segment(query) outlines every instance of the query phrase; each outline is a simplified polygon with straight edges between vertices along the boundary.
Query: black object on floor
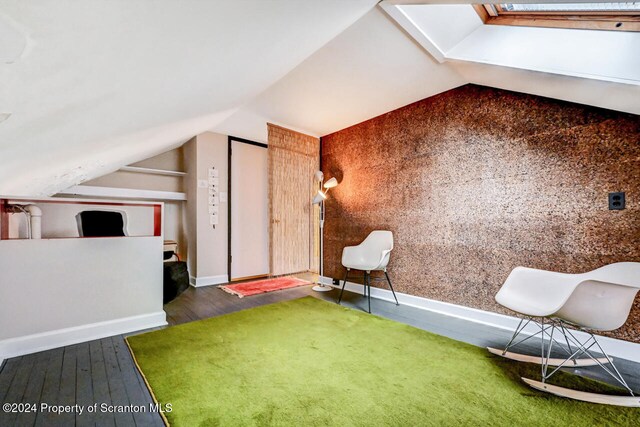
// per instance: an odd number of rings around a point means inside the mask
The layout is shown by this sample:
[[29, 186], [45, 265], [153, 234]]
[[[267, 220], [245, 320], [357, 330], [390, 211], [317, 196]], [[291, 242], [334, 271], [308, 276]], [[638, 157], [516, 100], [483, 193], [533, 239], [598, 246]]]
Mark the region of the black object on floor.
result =
[[186, 262], [180, 261], [173, 262], [164, 262], [163, 293], [163, 305], [174, 299], [189, 287], [189, 276]]

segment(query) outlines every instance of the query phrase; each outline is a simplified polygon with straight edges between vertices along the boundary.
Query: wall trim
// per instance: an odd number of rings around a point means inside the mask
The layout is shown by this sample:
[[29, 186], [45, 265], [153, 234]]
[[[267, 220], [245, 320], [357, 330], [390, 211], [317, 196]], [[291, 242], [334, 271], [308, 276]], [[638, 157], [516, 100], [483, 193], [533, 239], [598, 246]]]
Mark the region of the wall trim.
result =
[[89, 324], [7, 339], [0, 341], [0, 360], [51, 349], [127, 333], [167, 325], [166, 314], [163, 310], [152, 313], [128, 317]]
[[[513, 332], [521, 319], [515, 317], [463, 306], [412, 295], [395, 292], [400, 304], [434, 312], [461, 319]], [[640, 344], [608, 337], [598, 336], [598, 340], [604, 349], [609, 355], [640, 363]], [[393, 296], [390, 290], [371, 287], [371, 296], [382, 300], [394, 302]], [[345, 290], [363, 294], [363, 285], [351, 282], [347, 282]], [[536, 327], [529, 324], [523, 333], [533, 335], [540, 330]], [[322, 277], [322, 283], [338, 288], [342, 287], [334, 284], [332, 278]], [[587, 340], [588, 334], [575, 330], [576, 337]]]
[[229, 283], [228, 275], [224, 274], [226, 275], [221, 275], [201, 277], [196, 277], [190, 276], [190, 285], [194, 287], [198, 287], [223, 284]]

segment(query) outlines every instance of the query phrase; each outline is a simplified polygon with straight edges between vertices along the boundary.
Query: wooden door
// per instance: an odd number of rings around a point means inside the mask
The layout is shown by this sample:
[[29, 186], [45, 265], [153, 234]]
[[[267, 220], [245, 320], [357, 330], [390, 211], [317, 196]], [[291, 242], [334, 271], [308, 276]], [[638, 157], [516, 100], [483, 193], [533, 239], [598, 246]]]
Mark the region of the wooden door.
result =
[[318, 221], [313, 221], [313, 213], [318, 211], [311, 204], [315, 188], [313, 176], [319, 165], [319, 139], [269, 124], [269, 176], [270, 230], [270, 273], [275, 276], [299, 272], [308, 271], [317, 264], [313, 259], [314, 236], [316, 235], [314, 228]]

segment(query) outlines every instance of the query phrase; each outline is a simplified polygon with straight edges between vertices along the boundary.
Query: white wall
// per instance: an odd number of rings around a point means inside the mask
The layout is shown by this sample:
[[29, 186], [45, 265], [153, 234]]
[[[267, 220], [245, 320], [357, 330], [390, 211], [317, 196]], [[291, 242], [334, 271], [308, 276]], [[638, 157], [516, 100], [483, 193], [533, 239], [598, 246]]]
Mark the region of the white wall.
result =
[[37, 240], [0, 240], [0, 354], [0, 358], [7, 357], [144, 328], [166, 324], [162, 304], [162, 237], [132, 237]]
[[196, 137], [194, 135], [183, 147], [185, 170], [187, 174], [183, 179], [184, 191], [186, 195], [186, 200], [183, 206], [183, 211], [184, 227], [189, 257], [186, 258], [190, 275], [195, 277], [197, 269], [197, 259], [196, 255], [197, 251], [197, 223], [196, 219], [197, 211], [197, 165], [196, 161], [197, 157]]
[[[186, 178], [181, 176], [168, 176], [121, 171], [117, 171], [83, 183], [82, 185], [94, 186], [172, 192], [183, 192], [185, 188], [184, 182]], [[165, 240], [173, 240], [178, 242], [178, 254], [183, 261], [188, 258], [188, 248], [187, 235], [184, 223], [184, 203], [180, 201], [165, 201], [165, 206], [163, 222]], [[185, 164], [183, 148], [180, 147], [130, 165], [132, 166], [173, 171], [185, 171]]]
[[[136, 173], [125, 171], [118, 171], [85, 182], [80, 185], [126, 188], [149, 190], [179, 192], [183, 192], [183, 178], [179, 176], [167, 176], [150, 174]], [[131, 164], [130, 166], [173, 171], [184, 171], [184, 156], [182, 146], [136, 163]]]
[[[190, 255], [195, 250], [195, 259], [189, 256], [189, 264], [192, 283], [197, 286], [228, 282], [228, 205], [220, 196], [219, 213], [219, 223], [214, 227], [209, 224], [208, 201], [208, 187], [198, 187], [198, 180], [208, 181], [208, 168], [213, 167], [219, 170], [220, 193], [228, 193], [228, 136], [211, 132], [207, 132], [197, 136], [185, 145], [187, 179], [185, 180], [187, 197], [186, 208], [188, 238], [190, 245]], [[195, 238], [195, 245], [191, 244]]]

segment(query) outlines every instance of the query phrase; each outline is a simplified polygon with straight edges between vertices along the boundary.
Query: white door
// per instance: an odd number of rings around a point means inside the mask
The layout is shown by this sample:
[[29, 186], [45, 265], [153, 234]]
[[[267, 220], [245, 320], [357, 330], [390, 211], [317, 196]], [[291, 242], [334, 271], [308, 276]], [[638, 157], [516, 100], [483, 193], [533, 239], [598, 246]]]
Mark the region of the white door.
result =
[[232, 140], [230, 145], [231, 153], [231, 264], [230, 279], [235, 280], [269, 274], [269, 239], [268, 216], [268, 151], [266, 146], [259, 146]]

